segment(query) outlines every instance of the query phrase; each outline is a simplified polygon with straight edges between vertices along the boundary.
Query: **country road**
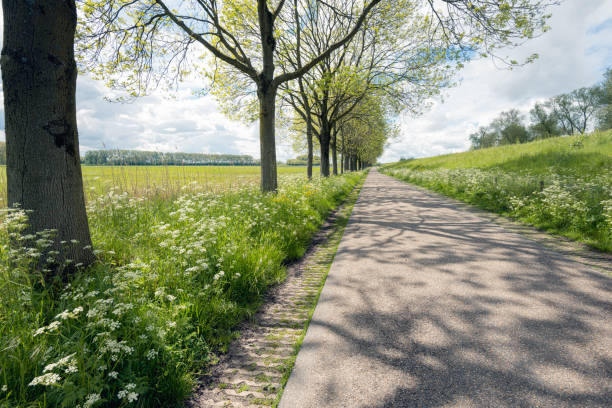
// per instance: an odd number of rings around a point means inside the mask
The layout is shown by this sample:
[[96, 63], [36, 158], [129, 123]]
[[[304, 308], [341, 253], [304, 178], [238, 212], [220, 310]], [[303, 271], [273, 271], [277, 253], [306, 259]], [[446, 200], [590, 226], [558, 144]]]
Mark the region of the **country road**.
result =
[[612, 407], [612, 278], [488, 221], [444, 198], [423, 191], [373, 170], [368, 176], [343, 237], [280, 404], [280, 408], [341, 407]]

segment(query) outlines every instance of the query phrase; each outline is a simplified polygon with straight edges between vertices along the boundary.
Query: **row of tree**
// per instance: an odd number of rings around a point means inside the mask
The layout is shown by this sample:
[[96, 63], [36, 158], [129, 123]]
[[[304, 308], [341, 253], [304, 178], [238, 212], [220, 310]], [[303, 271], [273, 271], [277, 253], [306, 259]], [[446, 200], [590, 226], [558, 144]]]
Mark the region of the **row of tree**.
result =
[[594, 128], [604, 130], [612, 128], [612, 67], [605, 72], [603, 81], [593, 86], [580, 88], [535, 104], [530, 111], [530, 123], [525, 125], [525, 119], [519, 110], [513, 109], [503, 112], [487, 126], [481, 127], [474, 133], [469, 136], [473, 149], [478, 149], [507, 144], [525, 143], [530, 141], [564, 135], [583, 134], [587, 131]]
[[[306, 155], [298, 155], [296, 158], [292, 159], [288, 159], [286, 162], [287, 165], [292, 166], [306, 166], [308, 163], [308, 156]], [[311, 164], [316, 166], [320, 165], [320, 159], [317, 155], [312, 158], [312, 162]]]
[[480, 55], [497, 57], [497, 48], [511, 46], [545, 31], [549, 8], [557, 0], [437, 0], [187, 0], [179, 2], [166, 0], [2, 0], [4, 29], [1, 65], [4, 96], [7, 151], [8, 203], [31, 211], [27, 233], [49, 229], [56, 229], [55, 244], [48, 248], [77, 263], [89, 264], [94, 260], [85, 209], [77, 129], [75, 95], [78, 57], [80, 68], [114, 88], [126, 91], [126, 98], [140, 96], [158, 87], [174, 87], [180, 80], [201, 81], [204, 92], [213, 91], [227, 113], [259, 122], [262, 191], [271, 192], [277, 189], [276, 132], [277, 105], [292, 107], [288, 124], [306, 139], [308, 162], [312, 164], [313, 136], [319, 143], [322, 175], [326, 176], [338, 168], [338, 153], [342, 170], [358, 168], [375, 161], [382, 152], [386, 138], [394, 131], [394, 119], [401, 111], [419, 112], [427, 99], [451, 83], [452, 74], [467, 60]]
[[248, 155], [212, 154], [169, 152], [140, 151], [136, 150], [91, 150], [86, 153], [82, 163], [88, 165], [236, 165], [240, 166], [249, 165], [259, 165], [259, 161]]

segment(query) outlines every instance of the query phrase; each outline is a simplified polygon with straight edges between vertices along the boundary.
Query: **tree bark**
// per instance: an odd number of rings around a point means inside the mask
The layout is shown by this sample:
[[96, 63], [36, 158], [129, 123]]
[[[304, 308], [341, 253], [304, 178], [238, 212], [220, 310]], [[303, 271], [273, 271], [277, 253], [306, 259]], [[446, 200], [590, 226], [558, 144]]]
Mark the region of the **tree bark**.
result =
[[330, 177], [330, 159], [329, 155], [330, 151], [330, 134], [329, 129], [322, 128], [320, 135], [320, 151], [321, 155], [320, 172], [323, 177]]
[[336, 132], [333, 132], [332, 141], [331, 139], [332, 159], [332, 163], [333, 175], [338, 175], [337, 156], [336, 136]]
[[275, 192], [277, 189], [277, 170], [275, 140], [275, 101], [277, 89], [273, 84], [274, 74], [274, 52], [276, 44], [274, 36], [274, 19], [273, 15], [268, 8], [266, 0], [258, 0], [258, 16], [260, 28], [262, 51], [262, 60], [263, 66], [262, 71], [257, 80], [258, 88], [257, 96], [258, 94], [260, 112], [259, 116], [260, 136], [261, 186], [262, 192]]
[[268, 88], [266, 89], [260, 89], [258, 93], [260, 108], [259, 122], [260, 138], [261, 174], [261, 187], [263, 193], [277, 191], [277, 170], [275, 140], [275, 102], [276, 90]]
[[312, 126], [311, 119], [307, 120], [307, 144], [308, 148], [307, 167], [307, 175], [308, 179], [312, 179], [313, 157], [313, 143]]
[[[57, 230], [51, 249], [61, 252], [56, 261], [70, 260], [87, 265], [94, 261], [86, 211], [80, 162], [75, 100], [77, 72], [73, 49], [77, 17], [75, 0], [3, 0], [4, 40], [0, 61], [3, 82], [7, 157], [7, 181], [8, 203], [10, 207], [18, 206], [30, 212], [27, 233], [33, 233], [45, 230]], [[60, 265], [48, 266], [58, 272]], [[61, 241], [68, 242], [62, 246]]]

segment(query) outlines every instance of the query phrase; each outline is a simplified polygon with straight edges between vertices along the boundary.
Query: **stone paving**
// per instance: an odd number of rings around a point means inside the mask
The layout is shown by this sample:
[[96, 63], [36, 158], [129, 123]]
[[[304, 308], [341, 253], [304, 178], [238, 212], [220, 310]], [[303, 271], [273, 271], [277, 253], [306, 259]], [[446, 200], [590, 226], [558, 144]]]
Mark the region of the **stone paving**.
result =
[[230, 345], [228, 351], [202, 380], [202, 384], [187, 403], [188, 407], [251, 407], [274, 406], [290, 372], [313, 309], [323, 285], [354, 203], [359, 195], [360, 186], [357, 186], [344, 203], [329, 219], [313, 240], [311, 247], [300, 261], [288, 267], [288, 277], [285, 282], [272, 290], [260, 311], [240, 329], [241, 336]]

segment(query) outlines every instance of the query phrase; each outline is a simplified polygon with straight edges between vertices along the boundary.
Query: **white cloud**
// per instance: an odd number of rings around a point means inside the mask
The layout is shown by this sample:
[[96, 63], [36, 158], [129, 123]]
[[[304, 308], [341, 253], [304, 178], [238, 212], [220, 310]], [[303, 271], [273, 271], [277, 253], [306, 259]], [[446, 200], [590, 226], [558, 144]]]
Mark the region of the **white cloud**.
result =
[[215, 100], [210, 96], [195, 98], [188, 89], [179, 91], [173, 99], [158, 93], [138, 99], [130, 103], [112, 103], [102, 100], [103, 95], [108, 92], [102, 85], [88, 78], [81, 78], [77, 91], [77, 115], [79, 127], [81, 150], [107, 148], [216, 153], [250, 154], [258, 157], [258, 152], [253, 145], [258, 146], [256, 135], [253, 131], [254, 126], [228, 120], [218, 109]]
[[535, 63], [510, 71], [496, 67], [491, 60], [479, 60], [468, 63], [461, 73], [462, 80], [460, 85], [447, 91], [443, 103], [437, 101], [429, 112], [418, 118], [402, 117], [402, 135], [386, 149], [381, 161], [394, 161], [402, 157], [423, 157], [465, 150], [469, 148], [468, 136], [480, 126], [486, 125], [502, 111], [512, 108], [518, 108], [526, 113], [534, 102], [580, 87], [589, 86], [601, 80], [603, 71], [612, 64], [612, 9], [608, 0], [569, 0], [552, 10], [553, 16], [550, 21], [551, 31], [509, 52], [510, 56], [519, 60], [536, 52], [541, 56]]

